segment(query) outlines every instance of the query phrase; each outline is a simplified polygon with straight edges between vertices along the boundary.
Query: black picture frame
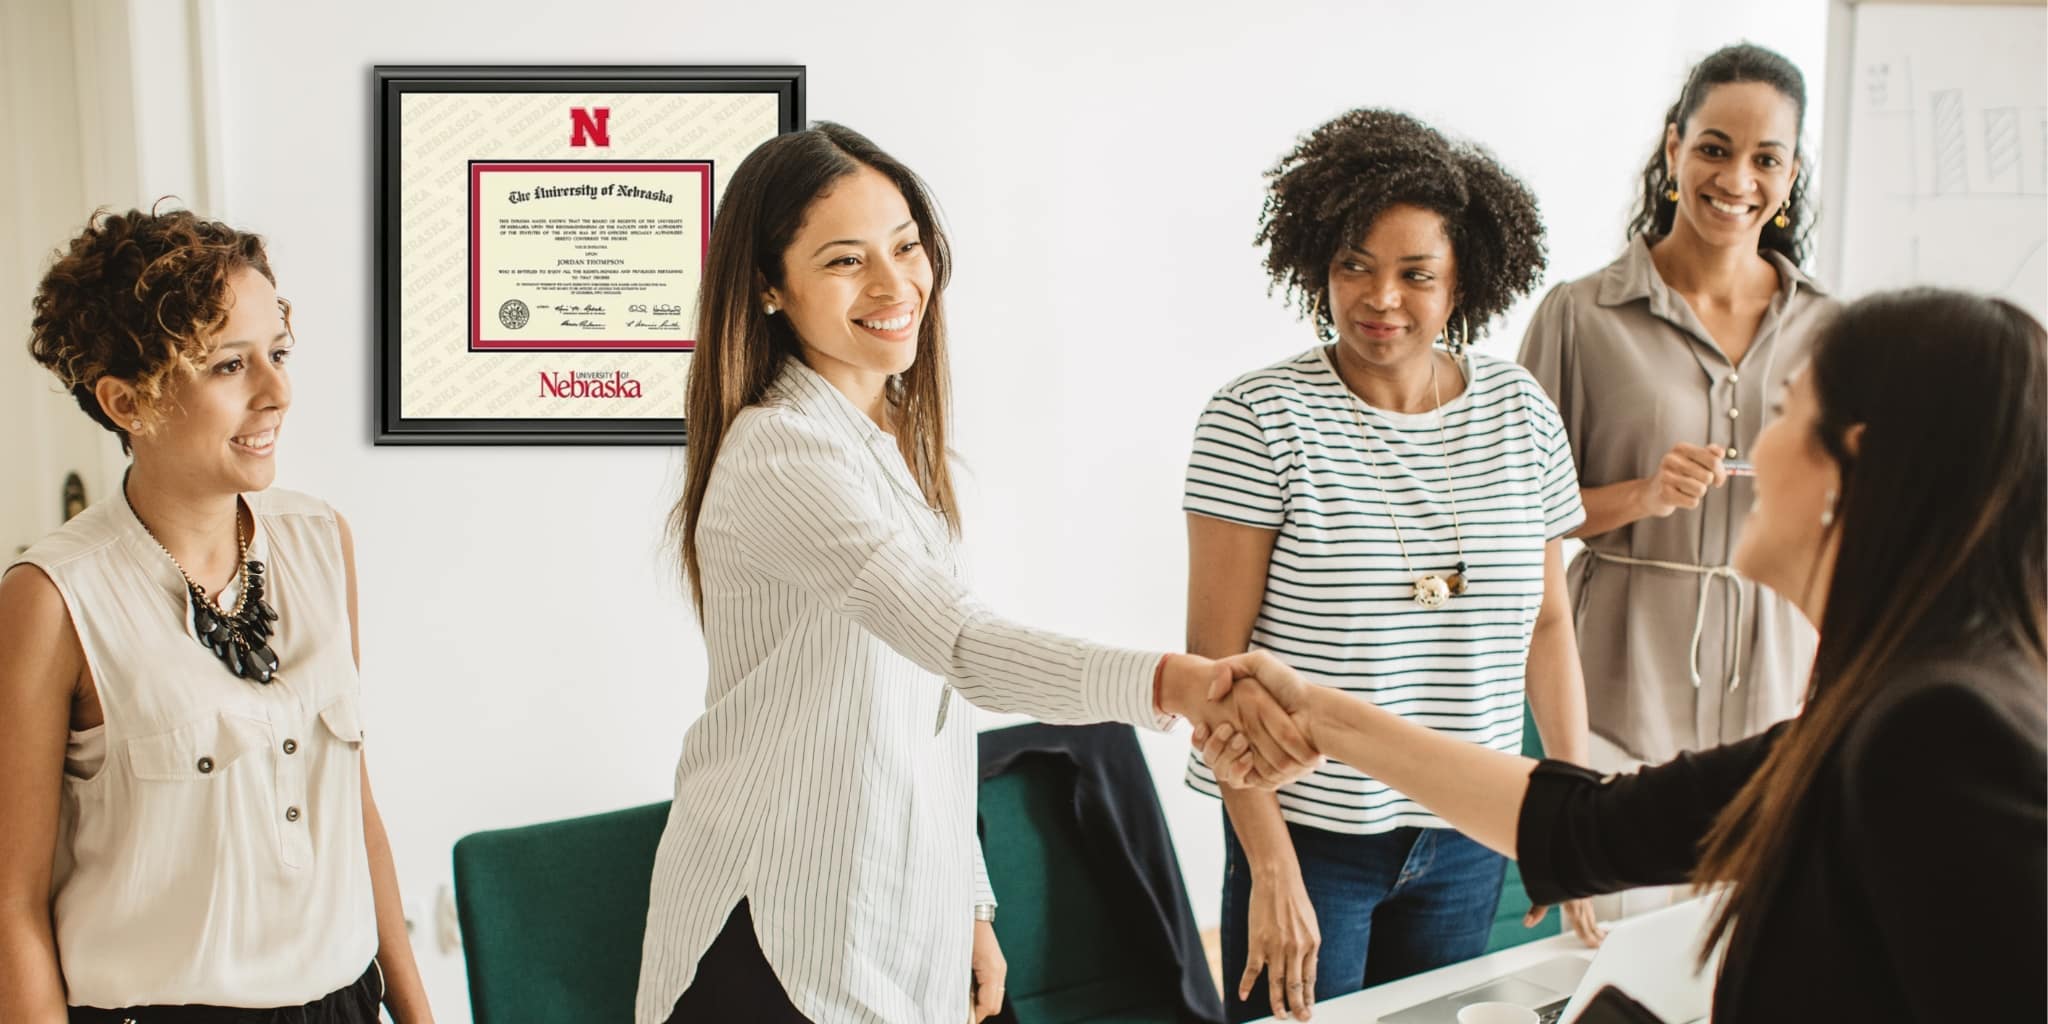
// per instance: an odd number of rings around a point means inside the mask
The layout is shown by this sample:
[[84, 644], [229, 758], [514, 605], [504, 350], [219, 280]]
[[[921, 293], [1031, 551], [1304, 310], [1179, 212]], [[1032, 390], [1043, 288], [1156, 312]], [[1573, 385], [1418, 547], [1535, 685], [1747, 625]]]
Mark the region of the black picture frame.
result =
[[[732, 95], [736, 98], [773, 96], [776, 136], [805, 126], [805, 67], [798, 65], [699, 66], [533, 66], [379, 65], [373, 68], [375, 119], [375, 213], [373, 282], [377, 336], [375, 341], [373, 443], [381, 445], [681, 445], [687, 430], [682, 417], [435, 415], [406, 412], [406, 304], [430, 299], [443, 305], [450, 300], [445, 259], [434, 263], [432, 295], [407, 294], [409, 264], [404, 250], [406, 198], [420, 183], [406, 174], [433, 175], [435, 187], [448, 188], [449, 160], [441, 157], [425, 168], [404, 167], [406, 96], [481, 96], [472, 110], [516, 100], [531, 108], [549, 94], [574, 104], [584, 123], [577, 132], [587, 144], [591, 105], [606, 96], [654, 93]], [[704, 162], [721, 183], [738, 160], [711, 161], [706, 154], [688, 152], [688, 132], [675, 132], [674, 152], [665, 151], [666, 139], [647, 140], [642, 132], [629, 161]], [[464, 152], [465, 163], [549, 159], [548, 155], [520, 152]], [[472, 321], [462, 342], [459, 360], [514, 358], [517, 354], [473, 350], [477, 329]], [[433, 125], [436, 130], [455, 132], [474, 127], [458, 118]], [[475, 304], [469, 270], [461, 279], [464, 307]], [[688, 351], [664, 352], [685, 367]], [[591, 347], [577, 352], [580, 357], [609, 351]], [[592, 154], [589, 163], [606, 162], [610, 154]], [[709, 237], [708, 200], [701, 230]], [[437, 331], [435, 344], [453, 350]], [[608, 148], [610, 135], [598, 134]]]

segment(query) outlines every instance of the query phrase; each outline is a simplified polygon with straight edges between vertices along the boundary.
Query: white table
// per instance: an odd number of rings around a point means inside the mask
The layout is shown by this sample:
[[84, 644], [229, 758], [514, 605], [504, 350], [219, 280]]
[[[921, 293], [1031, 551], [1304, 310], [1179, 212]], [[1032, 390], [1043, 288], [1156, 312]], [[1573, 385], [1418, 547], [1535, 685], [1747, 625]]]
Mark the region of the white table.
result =
[[1552, 937], [1501, 950], [1494, 953], [1315, 1004], [1312, 1018], [1315, 1024], [1376, 1024], [1382, 1014], [1394, 1013], [1429, 1000], [1453, 993], [1563, 955], [1578, 955], [1590, 959], [1595, 953], [1568, 931]]

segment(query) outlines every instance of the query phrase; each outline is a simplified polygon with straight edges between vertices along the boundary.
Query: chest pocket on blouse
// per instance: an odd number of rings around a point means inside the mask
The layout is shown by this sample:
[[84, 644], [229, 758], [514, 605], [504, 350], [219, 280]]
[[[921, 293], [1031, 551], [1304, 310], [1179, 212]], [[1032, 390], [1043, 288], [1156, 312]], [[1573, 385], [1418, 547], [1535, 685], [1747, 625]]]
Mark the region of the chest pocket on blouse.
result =
[[360, 747], [364, 737], [364, 731], [361, 726], [356, 699], [353, 694], [344, 694], [321, 710], [318, 717], [328, 733], [335, 739], [352, 748]]
[[251, 754], [264, 750], [269, 745], [270, 725], [262, 720], [223, 712], [196, 720], [167, 732], [128, 740], [126, 744], [132, 770], [138, 778], [160, 781], [203, 782], [220, 778], [238, 761]]

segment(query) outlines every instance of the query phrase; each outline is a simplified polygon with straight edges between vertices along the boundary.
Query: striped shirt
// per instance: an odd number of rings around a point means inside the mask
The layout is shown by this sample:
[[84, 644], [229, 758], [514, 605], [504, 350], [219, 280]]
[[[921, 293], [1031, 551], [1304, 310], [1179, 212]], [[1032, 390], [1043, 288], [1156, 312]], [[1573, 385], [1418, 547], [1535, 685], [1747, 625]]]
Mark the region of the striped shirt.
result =
[[961, 586], [953, 542], [942, 517], [927, 507], [894, 441], [820, 376], [792, 358], [763, 401], [739, 414], [718, 455], [700, 514], [698, 536], [708, 674], [706, 711], [687, 730], [676, 775], [676, 795], [656, 857], [635, 1014], [641, 1024], [665, 1021], [736, 903], [748, 899], [760, 947], [796, 1008], [818, 1024], [886, 1024], [964, 1019], [969, 989], [973, 905], [989, 896], [976, 836], [976, 734], [961, 702], [1061, 723], [1119, 721], [1160, 729], [1170, 722], [1152, 711], [1152, 678], [1160, 653], [1114, 649], [1019, 626], [988, 613]]
[[[1436, 411], [1408, 415], [1373, 408], [1356, 398], [1339, 378], [1326, 347], [1319, 346], [1285, 362], [1246, 374], [1214, 395], [1196, 427], [1185, 490], [1185, 511], [1277, 532], [1251, 646], [1269, 650], [1314, 682], [1345, 690], [1425, 726], [1496, 749], [1518, 753], [1522, 738], [1525, 666], [1543, 589], [1545, 544], [1577, 528], [1584, 518], [1568, 442], [1554, 406], [1531, 376], [1517, 364], [1472, 353], [1464, 365], [1468, 388]], [[1343, 833], [1372, 834], [1407, 826], [1445, 827], [1445, 823], [1387, 786], [1335, 760], [1277, 794], [1285, 820]], [[1461, 533], [1470, 589], [1432, 610], [1412, 602], [1417, 574], [1449, 575], [1459, 560], [1457, 536]], [[1193, 756], [1185, 778], [1198, 791], [1221, 796], [1212, 772]], [[1392, 525], [1396, 520], [1414, 568], [1408, 567]]]

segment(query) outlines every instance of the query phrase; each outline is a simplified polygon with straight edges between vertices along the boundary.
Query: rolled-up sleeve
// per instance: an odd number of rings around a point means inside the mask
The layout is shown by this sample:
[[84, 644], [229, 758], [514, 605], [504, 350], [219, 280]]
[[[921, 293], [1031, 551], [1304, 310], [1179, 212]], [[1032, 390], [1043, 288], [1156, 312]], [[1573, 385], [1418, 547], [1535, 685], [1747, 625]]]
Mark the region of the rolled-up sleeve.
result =
[[1525, 887], [1533, 903], [1544, 904], [1649, 885], [1669, 885], [1694, 881], [1700, 845], [1716, 818], [1757, 770], [1789, 723], [1782, 723], [1767, 732], [1734, 744], [1682, 756], [1632, 774], [1606, 777], [1567, 762], [1542, 761], [1531, 774], [1517, 827], [1517, 857]]
[[1012, 623], [981, 606], [915, 532], [885, 516], [870, 485], [855, 471], [870, 454], [795, 414], [766, 409], [736, 426], [720, 456], [712, 487], [731, 489], [724, 506], [733, 511], [717, 527], [734, 535], [752, 565], [845, 616], [927, 671], [946, 677], [970, 702], [993, 711], [1021, 713], [1060, 725], [1114, 720], [1158, 730], [1173, 720], [1153, 712], [1152, 680], [1161, 652], [1118, 649]]

